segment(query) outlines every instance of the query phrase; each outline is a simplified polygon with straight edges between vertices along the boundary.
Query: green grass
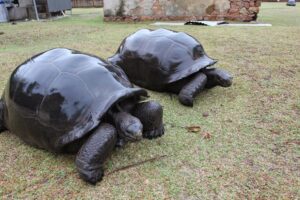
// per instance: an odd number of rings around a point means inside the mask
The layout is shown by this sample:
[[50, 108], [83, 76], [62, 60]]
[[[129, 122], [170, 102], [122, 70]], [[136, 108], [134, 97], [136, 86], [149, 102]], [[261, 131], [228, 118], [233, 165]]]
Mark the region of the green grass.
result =
[[[292, 199], [299, 199], [300, 177], [300, 31], [300, 7], [287, 7], [282, 3], [263, 3], [258, 20], [265, 23], [272, 23], [274, 27], [201, 27], [197, 26], [167, 27], [175, 30], [187, 32], [200, 40], [209, 55], [219, 60], [218, 65], [230, 71], [234, 76], [234, 85], [230, 88], [216, 88], [203, 92], [196, 100], [194, 109], [181, 106], [174, 95], [150, 92], [151, 98], [160, 102], [164, 107], [165, 137], [152, 141], [146, 140], [128, 145], [122, 149], [117, 149], [105, 165], [107, 173], [124, 166], [153, 157], [166, 154], [166, 158], [105, 176], [103, 181], [94, 187], [87, 184], [79, 178], [74, 165], [74, 156], [56, 155], [30, 147], [9, 132], [0, 133], [0, 199], [24, 198], [31, 199], [62, 198], [115, 199]], [[7, 79], [16, 66], [26, 59], [39, 52], [56, 47], [66, 47], [80, 50], [106, 58], [114, 53], [124, 37], [142, 28], [155, 28], [148, 22], [132, 24], [122, 23], [103, 23], [101, 9], [74, 9], [73, 16], [55, 21], [17, 23], [17, 25], [0, 24], [0, 32], [5, 32], [0, 37], [0, 92], [4, 89]], [[188, 133], [184, 127], [193, 125], [201, 126], [201, 133]], [[207, 139], [202, 136], [208, 132], [212, 137]], [[203, 117], [204, 112], [208, 113], [209, 117]]]

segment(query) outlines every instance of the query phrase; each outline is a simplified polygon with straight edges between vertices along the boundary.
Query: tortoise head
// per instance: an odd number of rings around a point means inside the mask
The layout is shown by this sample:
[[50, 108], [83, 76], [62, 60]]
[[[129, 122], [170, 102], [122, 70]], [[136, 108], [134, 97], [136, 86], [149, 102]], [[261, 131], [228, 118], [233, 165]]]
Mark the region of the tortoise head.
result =
[[232, 85], [232, 81], [233, 79], [232, 75], [227, 72], [228, 71], [222, 70], [218, 70], [217, 68], [216, 73], [219, 75], [215, 76], [216, 80], [220, 86], [225, 87], [230, 87]]
[[137, 141], [142, 139], [143, 126], [140, 120], [137, 118], [126, 112], [122, 112], [124, 111], [114, 114], [114, 120], [116, 127], [118, 131], [119, 136], [129, 141]]

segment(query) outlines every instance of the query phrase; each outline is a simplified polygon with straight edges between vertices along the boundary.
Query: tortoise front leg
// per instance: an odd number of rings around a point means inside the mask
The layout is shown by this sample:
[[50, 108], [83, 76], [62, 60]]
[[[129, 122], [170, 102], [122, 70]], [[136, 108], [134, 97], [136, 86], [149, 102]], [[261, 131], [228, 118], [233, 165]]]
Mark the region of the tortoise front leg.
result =
[[231, 74], [225, 70], [221, 69], [213, 68], [209, 68], [211, 69], [204, 69], [203, 72], [204, 73], [206, 74], [208, 81], [207, 79], [207, 83], [205, 87], [210, 89], [211, 88], [216, 87], [214, 86], [228, 87], [232, 85], [232, 79], [233, 79]]
[[5, 130], [6, 130], [5, 126], [4, 125], [4, 107], [3, 102], [4, 101], [0, 100], [0, 133], [4, 131]]
[[158, 103], [154, 101], [149, 101], [147, 102], [142, 102], [137, 104], [134, 108], [132, 112], [132, 114], [140, 120], [143, 125], [143, 137], [146, 138], [151, 139], [159, 137], [163, 135], [164, 134], [163, 115], [163, 110], [162, 106]]
[[142, 122], [143, 126], [143, 137], [146, 138], [151, 139], [159, 137], [163, 135], [164, 134], [163, 115], [163, 111], [162, 106], [158, 103], [154, 101], [150, 101], [146, 102], [142, 102], [137, 104], [134, 108], [132, 112], [132, 114], [136, 117]]
[[90, 183], [95, 185], [99, 181], [101, 181], [104, 173], [103, 168], [103, 164], [106, 159], [112, 151], [115, 146], [117, 138], [117, 132], [115, 128], [111, 125], [107, 123], [102, 123], [99, 127], [95, 129], [91, 135], [83, 145], [78, 153], [76, 157], [76, 166], [81, 178]]
[[181, 91], [179, 93], [179, 100], [183, 105], [190, 106], [192, 107], [193, 105], [194, 98], [203, 90], [207, 82], [207, 76], [203, 73], [200, 72], [191, 77], [190, 81], [182, 87]]

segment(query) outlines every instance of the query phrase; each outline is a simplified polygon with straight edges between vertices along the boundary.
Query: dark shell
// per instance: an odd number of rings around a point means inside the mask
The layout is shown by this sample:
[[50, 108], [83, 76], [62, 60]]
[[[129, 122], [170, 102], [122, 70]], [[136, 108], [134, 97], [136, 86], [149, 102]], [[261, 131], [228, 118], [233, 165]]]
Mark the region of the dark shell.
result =
[[65, 145], [83, 137], [100, 123], [102, 117], [112, 105], [118, 101], [135, 95], [139, 96], [143, 96], [147, 95], [146, 91], [138, 88], [133, 88], [123, 71], [119, 68], [108, 63], [97, 57], [73, 50], [61, 49], [53, 49], [33, 57], [22, 64], [12, 73], [5, 90], [2, 98], [5, 106], [4, 113], [5, 124], [8, 129], [28, 143], [35, 146], [52, 151], [60, 151]]
[[192, 74], [204, 68], [216, 63], [216, 61], [208, 57], [199, 41], [187, 34], [182, 32], [177, 32], [164, 29], [159, 29], [154, 31], [146, 29], [142, 29], [124, 39], [115, 55], [109, 58], [108, 61], [114, 64], [121, 66], [128, 76], [131, 82], [146, 88], [157, 90], [163, 89], [162, 87], [169, 83], [175, 82]]

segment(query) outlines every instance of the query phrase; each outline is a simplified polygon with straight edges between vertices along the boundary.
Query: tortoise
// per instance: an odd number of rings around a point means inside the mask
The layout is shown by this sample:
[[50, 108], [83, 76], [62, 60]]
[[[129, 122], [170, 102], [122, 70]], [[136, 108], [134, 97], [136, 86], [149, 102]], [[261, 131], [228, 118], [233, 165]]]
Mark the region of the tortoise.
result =
[[8, 130], [18, 136], [27, 144], [56, 153], [77, 153], [75, 163], [80, 176], [84, 180], [92, 184], [102, 180], [103, 174], [103, 163], [115, 146], [122, 146], [128, 141], [137, 141], [143, 138], [151, 139], [164, 135], [164, 130], [162, 119], [163, 111], [161, 105], [154, 101], [145, 101], [148, 92], [143, 89], [133, 87], [122, 69], [117, 66], [108, 63], [100, 58], [74, 50], [62, 48], [55, 48], [39, 54], [27, 60], [16, 68], [9, 79], [0, 102], [0, 132]]
[[164, 91], [179, 94], [179, 101], [184, 105], [189, 106], [193, 106], [193, 102], [196, 95], [200, 93], [205, 88], [212, 88], [218, 85], [224, 87], [229, 87], [232, 83], [232, 77], [227, 71], [212, 67], [217, 61], [209, 57], [205, 52], [203, 47], [197, 39], [185, 33], [162, 29], [153, 30], [145, 29], [141, 29], [124, 39], [115, 54], [107, 59], [111, 63], [120, 66], [129, 77], [130, 81], [137, 85], [151, 90], [163, 92]]

